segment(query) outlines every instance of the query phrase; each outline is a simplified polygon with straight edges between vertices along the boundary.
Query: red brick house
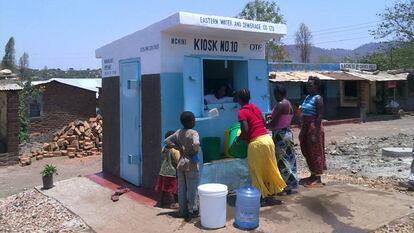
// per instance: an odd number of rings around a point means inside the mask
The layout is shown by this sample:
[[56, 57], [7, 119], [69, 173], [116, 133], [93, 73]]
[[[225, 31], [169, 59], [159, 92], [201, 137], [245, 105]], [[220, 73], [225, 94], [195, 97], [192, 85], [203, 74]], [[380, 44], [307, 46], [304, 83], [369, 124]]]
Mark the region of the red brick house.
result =
[[18, 85], [15, 79], [0, 79], [0, 166], [5, 166], [12, 165], [18, 163], [19, 140], [18, 139], [19, 128], [18, 115], [18, 98], [19, 92], [22, 88]]
[[99, 89], [101, 86], [101, 79], [61, 79], [57, 78], [44, 81], [34, 81], [33, 85], [41, 87], [41, 95], [34, 99], [30, 99], [28, 108], [30, 121], [29, 130], [31, 134], [36, 133], [47, 133], [59, 129], [63, 126], [77, 119], [82, 120], [95, 116], [98, 108], [98, 101]]

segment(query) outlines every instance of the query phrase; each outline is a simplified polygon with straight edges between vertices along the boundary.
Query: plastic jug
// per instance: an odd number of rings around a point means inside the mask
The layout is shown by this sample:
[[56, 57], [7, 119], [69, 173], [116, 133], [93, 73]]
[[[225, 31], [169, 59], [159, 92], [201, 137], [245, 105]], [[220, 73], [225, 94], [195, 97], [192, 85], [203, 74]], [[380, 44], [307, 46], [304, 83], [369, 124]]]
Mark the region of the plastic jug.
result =
[[235, 223], [239, 228], [248, 230], [257, 228], [259, 224], [260, 200], [261, 193], [255, 188], [251, 186], [244, 186], [237, 191], [236, 196], [236, 206]]

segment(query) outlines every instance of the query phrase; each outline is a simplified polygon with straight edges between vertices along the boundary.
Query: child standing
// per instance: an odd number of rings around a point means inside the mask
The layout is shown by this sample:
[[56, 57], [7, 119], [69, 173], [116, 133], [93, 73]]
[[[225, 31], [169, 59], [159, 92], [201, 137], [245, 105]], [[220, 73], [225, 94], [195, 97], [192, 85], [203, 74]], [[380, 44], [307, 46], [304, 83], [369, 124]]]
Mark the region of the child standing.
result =
[[178, 149], [180, 152], [180, 158], [177, 167], [178, 191], [179, 213], [180, 217], [189, 218], [197, 216], [198, 212], [198, 208], [196, 204], [196, 197], [199, 173], [198, 160], [198, 152], [200, 143], [197, 131], [193, 130], [195, 123], [195, 117], [193, 113], [186, 111], [181, 114], [180, 119], [183, 128], [177, 131], [165, 140], [166, 144]]
[[[176, 167], [180, 156], [179, 151], [175, 149], [170, 146], [166, 145], [162, 150], [161, 154], [162, 162], [159, 174], [155, 188], [156, 191], [160, 193], [158, 201], [156, 205], [158, 207], [162, 207], [166, 204], [164, 200], [167, 195], [170, 202], [170, 208], [177, 208], [176, 199], [175, 197], [177, 192]], [[173, 131], [168, 131], [164, 137], [167, 138], [175, 133]]]

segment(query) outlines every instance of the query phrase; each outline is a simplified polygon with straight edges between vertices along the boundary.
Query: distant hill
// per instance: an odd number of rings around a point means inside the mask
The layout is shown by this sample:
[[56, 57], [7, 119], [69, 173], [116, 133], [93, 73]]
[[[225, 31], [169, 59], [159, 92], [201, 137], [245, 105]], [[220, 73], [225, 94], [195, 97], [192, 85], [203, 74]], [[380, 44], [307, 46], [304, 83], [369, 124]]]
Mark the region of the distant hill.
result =
[[[326, 49], [312, 46], [310, 57], [310, 63], [326, 63], [349, 62], [355, 62], [359, 59], [365, 57], [365, 56], [376, 52], [380, 52], [386, 50], [390, 45], [387, 43], [370, 43], [359, 46], [358, 48], [352, 50], [350, 49]], [[284, 48], [288, 52], [289, 56], [289, 60], [293, 62], [300, 62], [300, 58], [299, 51], [295, 45], [285, 45]]]

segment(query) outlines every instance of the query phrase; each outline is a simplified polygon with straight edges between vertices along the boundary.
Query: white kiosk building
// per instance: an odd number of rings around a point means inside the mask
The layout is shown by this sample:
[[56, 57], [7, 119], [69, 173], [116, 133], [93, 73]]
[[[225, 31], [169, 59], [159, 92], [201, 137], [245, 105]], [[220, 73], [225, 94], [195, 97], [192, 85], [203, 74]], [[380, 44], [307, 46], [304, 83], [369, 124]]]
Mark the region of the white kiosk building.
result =
[[[191, 111], [197, 116], [196, 129], [201, 137], [223, 137], [224, 131], [237, 121], [238, 103], [229, 103], [204, 105], [204, 95], [211, 94], [219, 82], [229, 84], [235, 90], [247, 87], [251, 92], [251, 102], [259, 106], [263, 112], [269, 111], [268, 66], [265, 60], [265, 43], [272, 39], [278, 39], [286, 34], [286, 25], [217, 16], [178, 12], [155, 24], [117, 40], [96, 50], [96, 57], [102, 59], [102, 112], [104, 120], [103, 161], [104, 172], [120, 177], [133, 184], [146, 187], [153, 187], [160, 167], [160, 153], [164, 136], [167, 131], [182, 128], [179, 119], [181, 111]], [[201, 177], [201, 183], [214, 181], [228, 184], [231, 188], [240, 183], [241, 176], [247, 176], [246, 171], [237, 168], [237, 164], [244, 164], [240, 159], [212, 162], [209, 167], [205, 164]], [[208, 117], [207, 112], [216, 107], [219, 111], [219, 117]], [[229, 180], [229, 176], [236, 176], [237, 180]]]

